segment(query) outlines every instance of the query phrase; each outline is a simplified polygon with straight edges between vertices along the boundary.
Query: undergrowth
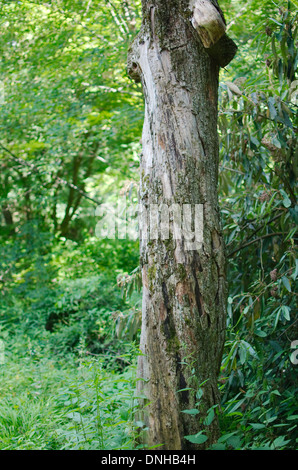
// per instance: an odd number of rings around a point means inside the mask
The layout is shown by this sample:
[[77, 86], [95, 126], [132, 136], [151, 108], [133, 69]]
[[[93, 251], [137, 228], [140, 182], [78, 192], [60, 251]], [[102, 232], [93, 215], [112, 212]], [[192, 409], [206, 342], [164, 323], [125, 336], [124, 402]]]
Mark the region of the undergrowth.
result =
[[125, 361], [130, 364], [120, 372], [106, 368], [102, 359], [88, 354], [82, 348], [77, 356], [70, 353], [66, 359], [50, 357], [28, 338], [20, 340], [16, 337], [13, 345], [8, 342], [5, 352], [5, 362], [0, 365], [0, 391], [1, 403], [0, 426], [0, 450], [47, 450], [64, 449], [68, 450], [81, 449], [132, 449], [135, 445], [136, 433], [134, 423], [134, 417], [137, 406], [134, 398], [135, 384], [135, 362], [136, 352], [133, 348], [125, 356]]

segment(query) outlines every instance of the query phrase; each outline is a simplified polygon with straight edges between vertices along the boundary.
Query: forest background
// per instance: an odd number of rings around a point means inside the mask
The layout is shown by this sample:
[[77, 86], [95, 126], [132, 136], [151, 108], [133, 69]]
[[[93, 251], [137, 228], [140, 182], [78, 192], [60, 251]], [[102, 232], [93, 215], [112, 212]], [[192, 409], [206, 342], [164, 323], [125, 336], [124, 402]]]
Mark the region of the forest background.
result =
[[[110, 239], [100, 237], [101, 203], [114, 208], [120, 198], [133, 208], [138, 199], [140, 141], [144, 114], [142, 88], [128, 77], [126, 69], [127, 50], [141, 23], [140, 0], [54, 0], [50, 2], [26, 1], [1, 1], [0, 26], [0, 215], [0, 449], [142, 449], [143, 423], [135, 419], [138, 409], [135, 393], [141, 306], [138, 238]], [[220, 71], [219, 130], [220, 141], [219, 191], [222, 225], [227, 248], [229, 289], [226, 344], [219, 381], [222, 402], [219, 415], [222, 436], [210, 449], [294, 449], [297, 445], [297, 391], [298, 337], [295, 284], [298, 272], [295, 244], [298, 214], [295, 183], [297, 176], [297, 27], [297, 2], [293, 1], [222, 0], [220, 4], [226, 16], [229, 34], [238, 45], [237, 55], [230, 65]], [[217, 410], [211, 409], [206, 419], [211, 423]]]

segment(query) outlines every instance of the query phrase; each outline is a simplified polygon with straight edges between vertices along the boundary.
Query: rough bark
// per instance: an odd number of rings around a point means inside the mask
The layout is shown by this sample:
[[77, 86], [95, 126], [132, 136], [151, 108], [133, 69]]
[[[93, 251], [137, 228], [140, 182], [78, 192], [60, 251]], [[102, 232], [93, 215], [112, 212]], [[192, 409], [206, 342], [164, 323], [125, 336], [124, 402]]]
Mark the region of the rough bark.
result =
[[[226, 291], [224, 246], [220, 230], [217, 189], [218, 169], [217, 103], [219, 64], [211, 58], [193, 25], [191, 5], [185, 0], [143, 0], [143, 22], [141, 30], [131, 47], [128, 59], [128, 69], [132, 78], [142, 82], [145, 99], [145, 116], [143, 132], [143, 151], [140, 164], [141, 169], [140, 202], [147, 212], [154, 207], [189, 204], [193, 206], [203, 204], [203, 244], [197, 244], [196, 249], [190, 249], [184, 234], [180, 240], [175, 238], [172, 231], [168, 239], [158, 236], [145, 239], [146, 221], [144, 217], [141, 228], [141, 261], [143, 281], [143, 293], [141, 347], [143, 355], [139, 357], [138, 373], [139, 379], [138, 394], [145, 397], [143, 419], [148, 428], [146, 439], [147, 445], [172, 450], [198, 448], [183, 437], [203, 430], [208, 437], [207, 446], [216, 440], [219, 434], [217, 417], [207, 427], [202, 422], [209, 408], [219, 403], [217, 381], [224, 343]], [[189, 415], [181, 411], [195, 408], [201, 412], [197, 415]], [[196, 393], [203, 382], [200, 403]], [[159, 229], [164, 220], [161, 216], [158, 223]], [[173, 217], [169, 218], [173, 230]]]

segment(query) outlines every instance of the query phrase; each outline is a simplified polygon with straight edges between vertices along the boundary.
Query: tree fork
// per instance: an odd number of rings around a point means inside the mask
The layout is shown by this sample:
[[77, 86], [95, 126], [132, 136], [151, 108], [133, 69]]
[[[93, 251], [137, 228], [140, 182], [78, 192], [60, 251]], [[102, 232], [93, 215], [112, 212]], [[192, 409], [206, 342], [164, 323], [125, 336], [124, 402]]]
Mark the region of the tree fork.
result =
[[[190, 250], [184, 231], [181, 238], [173, 236], [174, 217], [170, 217], [170, 237], [166, 239], [160, 236], [146, 237], [147, 221], [141, 220], [140, 249], [143, 285], [142, 326], [140, 347], [142, 352], [138, 365], [138, 392], [144, 399], [143, 421], [148, 428], [145, 444], [169, 450], [203, 448], [184, 438], [203, 430], [208, 438], [204, 448], [217, 440], [219, 433], [217, 416], [208, 426], [203, 423], [208, 409], [219, 404], [217, 381], [225, 338], [226, 302], [225, 250], [220, 228], [217, 190], [218, 168], [217, 104], [219, 67], [229, 62], [235, 54], [236, 46], [226, 35], [223, 15], [215, 0], [149, 0], [142, 0], [143, 20], [141, 29], [130, 49], [128, 59], [128, 72], [133, 79], [142, 82], [145, 99], [145, 113], [142, 142], [143, 148], [140, 165], [141, 176], [140, 189], [140, 202], [146, 213], [150, 213], [150, 208], [179, 205], [203, 206], [203, 243]], [[208, 7], [206, 23], [200, 21], [204, 15], [204, 5]], [[196, 408], [200, 412], [195, 415], [182, 412]], [[157, 223], [160, 230], [162, 220]]]

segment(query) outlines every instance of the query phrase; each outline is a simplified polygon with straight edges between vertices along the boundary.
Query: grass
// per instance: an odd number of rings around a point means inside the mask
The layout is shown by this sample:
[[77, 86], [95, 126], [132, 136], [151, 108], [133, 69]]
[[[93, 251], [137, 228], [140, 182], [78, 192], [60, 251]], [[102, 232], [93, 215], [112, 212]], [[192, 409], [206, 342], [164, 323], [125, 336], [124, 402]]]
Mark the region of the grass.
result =
[[72, 354], [65, 358], [49, 358], [46, 353], [32, 347], [32, 343], [23, 339], [13, 345], [7, 344], [4, 364], [0, 364], [0, 450], [107, 449], [132, 449], [135, 445], [134, 414], [137, 408], [134, 400], [135, 380], [135, 367], [133, 358], [130, 366], [120, 372], [105, 368], [101, 360], [95, 357], [91, 358], [82, 350], [79, 358]]

